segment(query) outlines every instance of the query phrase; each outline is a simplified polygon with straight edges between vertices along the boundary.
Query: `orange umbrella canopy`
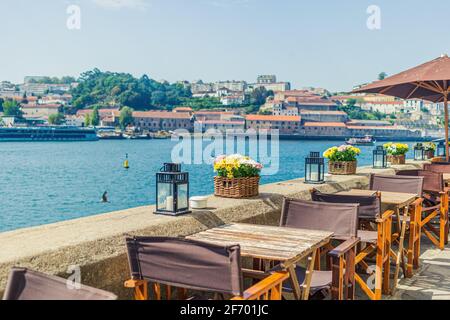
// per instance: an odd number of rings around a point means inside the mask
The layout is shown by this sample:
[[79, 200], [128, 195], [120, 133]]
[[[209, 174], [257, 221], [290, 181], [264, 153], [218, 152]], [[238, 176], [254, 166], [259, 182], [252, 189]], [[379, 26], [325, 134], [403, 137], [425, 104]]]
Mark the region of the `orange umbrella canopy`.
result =
[[449, 134], [448, 101], [450, 98], [450, 58], [446, 55], [442, 55], [441, 57], [380, 81], [377, 81], [353, 91], [353, 93], [374, 93], [387, 95], [405, 99], [421, 99], [431, 101], [437, 103], [444, 102], [445, 106], [447, 161], [449, 161]]

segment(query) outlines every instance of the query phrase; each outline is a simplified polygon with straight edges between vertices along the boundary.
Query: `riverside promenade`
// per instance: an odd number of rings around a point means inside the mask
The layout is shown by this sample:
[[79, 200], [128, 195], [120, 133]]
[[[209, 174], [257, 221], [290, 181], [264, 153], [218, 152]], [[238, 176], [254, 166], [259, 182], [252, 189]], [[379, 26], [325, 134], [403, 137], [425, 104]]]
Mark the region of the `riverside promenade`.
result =
[[[207, 210], [198, 210], [189, 215], [178, 217], [157, 216], [153, 214], [154, 206], [141, 207], [47, 225], [8, 232], [0, 233], [0, 296], [5, 287], [7, 276], [11, 267], [15, 265], [35, 269], [39, 271], [64, 277], [70, 276], [70, 271], [79, 268], [82, 283], [114, 292], [122, 299], [130, 299], [132, 292], [123, 288], [123, 281], [129, 277], [129, 273], [124, 238], [130, 235], [165, 236], [186, 236], [231, 222], [278, 225], [283, 197], [310, 199], [309, 191], [312, 186], [304, 184], [303, 178], [260, 186], [261, 195], [257, 198], [244, 200], [224, 199], [210, 196]], [[421, 269], [416, 272], [413, 278], [401, 280], [396, 294], [388, 299], [450, 299], [450, 249], [441, 251], [431, 246], [423, 237]], [[319, 190], [330, 193], [368, 186], [368, 177], [369, 173], [394, 174], [396, 169], [411, 169], [421, 167], [421, 162], [409, 162], [406, 166], [394, 167], [389, 169], [377, 170], [365, 167], [359, 169], [357, 175], [349, 176], [333, 176], [333, 182], [315, 187]], [[362, 295], [357, 298], [365, 299]]]

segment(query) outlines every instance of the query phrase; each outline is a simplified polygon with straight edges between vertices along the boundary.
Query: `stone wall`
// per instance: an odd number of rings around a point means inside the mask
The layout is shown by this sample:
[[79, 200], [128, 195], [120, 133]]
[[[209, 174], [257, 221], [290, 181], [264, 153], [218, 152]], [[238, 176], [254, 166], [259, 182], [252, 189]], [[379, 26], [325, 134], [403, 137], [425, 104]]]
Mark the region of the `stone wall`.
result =
[[[209, 210], [195, 211], [189, 215], [178, 217], [157, 216], [153, 214], [154, 206], [134, 208], [95, 216], [9, 232], [0, 233], [0, 297], [5, 287], [8, 273], [12, 266], [26, 267], [50, 274], [66, 277], [69, 266], [80, 266], [82, 274], [82, 283], [111, 291], [123, 299], [131, 298], [131, 291], [123, 289], [123, 283], [129, 276], [124, 238], [128, 235], [167, 236], [184, 236], [232, 222], [278, 225], [283, 197], [310, 199], [309, 190], [312, 185], [305, 185], [303, 179], [299, 179], [260, 186], [261, 195], [257, 199], [243, 200], [222, 199], [211, 196], [208, 203]], [[334, 192], [356, 188], [365, 188], [368, 184], [368, 174], [372, 172], [394, 174], [394, 169], [376, 170], [361, 168], [356, 176], [334, 176], [332, 182], [315, 187], [324, 192]], [[417, 163], [401, 167], [405, 169], [417, 167]]]

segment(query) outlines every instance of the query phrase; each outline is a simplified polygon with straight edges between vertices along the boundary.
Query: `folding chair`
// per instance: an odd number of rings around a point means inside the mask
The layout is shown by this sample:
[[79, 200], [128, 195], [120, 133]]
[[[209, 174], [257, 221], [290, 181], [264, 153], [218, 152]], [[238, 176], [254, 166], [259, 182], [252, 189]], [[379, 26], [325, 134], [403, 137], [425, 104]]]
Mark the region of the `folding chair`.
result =
[[[364, 249], [358, 250], [354, 265], [361, 267], [367, 273], [370, 268], [366, 260], [371, 257], [375, 256], [376, 269], [373, 271], [375, 276], [375, 286], [372, 290], [368, 285], [356, 272], [355, 275], [355, 280], [370, 299], [375, 300], [381, 300], [383, 291], [385, 294], [389, 293], [390, 252], [392, 229], [392, 216], [395, 212], [390, 210], [381, 215], [381, 203], [380, 194], [375, 191], [373, 196], [359, 196], [347, 195], [327, 194], [311, 189], [311, 196], [313, 201], [329, 203], [348, 203], [359, 204], [358, 214], [359, 224], [358, 236]], [[372, 224], [376, 224], [376, 228], [372, 228]]]
[[[310, 270], [296, 266], [296, 272], [300, 285], [312, 295], [324, 290], [328, 291], [331, 290], [331, 295], [332, 299], [343, 300], [353, 300], [355, 289], [355, 265], [356, 247], [359, 242], [357, 237], [358, 211], [358, 204], [336, 204], [322, 203], [292, 199], [285, 199], [283, 205], [280, 225], [284, 227], [326, 231], [330, 231], [334, 233], [333, 238], [341, 243], [337, 248], [332, 247], [328, 248], [328, 256], [330, 260], [331, 271]], [[319, 250], [314, 254], [312, 259], [320, 259], [321, 252]], [[286, 284], [283, 289], [287, 291], [291, 291], [291, 286]], [[311, 277], [307, 275], [312, 272]]]
[[[442, 250], [444, 249], [446, 243], [448, 243], [448, 234], [447, 230], [448, 222], [449, 196], [449, 189], [445, 187], [442, 173], [422, 170], [405, 170], [397, 173], [397, 175], [406, 176], [424, 177], [423, 194], [424, 199], [421, 217], [419, 222], [420, 228], [436, 247]], [[438, 231], [433, 224], [433, 222], [438, 219]]]
[[[401, 208], [396, 208], [396, 217], [397, 233], [392, 234], [392, 242], [397, 242], [399, 247], [397, 255], [392, 249], [390, 254], [397, 259], [395, 262], [396, 267], [394, 275], [394, 286], [393, 291], [395, 291], [399, 273], [400, 265], [402, 266], [404, 277], [411, 277], [413, 268], [414, 260], [418, 261], [418, 257], [413, 254], [420, 254], [420, 238], [417, 234], [420, 228], [419, 225], [422, 203], [421, 196], [423, 192], [423, 177], [400, 176], [384, 175], [377, 175], [371, 174], [369, 185], [369, 189], [374, 191], [406, 193], [415, 194], [419, 198], [408, 207], [403, 208], [403, 214], [401, 214]], [[404, 242], [406, 235], [407, 229], [409, 229], [409, 245], [407, 250], [404, 250]], [[405, 255], [409, 258], [407, 264], [405, 261]]]
[[11, 271], [8, 280], [5, 293], [3, 299], [6, 300], [116, 300], [117, 296], [109, 292], [83, 285], [77, 286], [60, 277], [52, 276], [23, 268], [14, 267]]
[[[214, 294], [215, 300], [230, 295], [232, 300], [281, 300], [281, 290], [282, 284], [289, 276], [287, 272], [282, 271], [271, 274], [255, 285], [244, 291], [243, 273], [241, 267], [240, 245], [226, 246], [218, 246], [191, 240], [162, 237], [136, 237], [126, 239], [129, 264], [131, 272], [131, 280], [125, 281], [125, 287], [134, 289], [135, 300], [148, 300], [150, 296], [147, 284], [151, 283], [153, 296], [157, 301], [162, 299], [162, 286], [164, 286], [166, 300], [172, 300], [174, 287], [177, 292], [177, 299], [197, 299], [204, 300], [208, 299], [208, 294]], [[188, 297], [187, 293], [188, 289], [201, 292], [205, 295]]]

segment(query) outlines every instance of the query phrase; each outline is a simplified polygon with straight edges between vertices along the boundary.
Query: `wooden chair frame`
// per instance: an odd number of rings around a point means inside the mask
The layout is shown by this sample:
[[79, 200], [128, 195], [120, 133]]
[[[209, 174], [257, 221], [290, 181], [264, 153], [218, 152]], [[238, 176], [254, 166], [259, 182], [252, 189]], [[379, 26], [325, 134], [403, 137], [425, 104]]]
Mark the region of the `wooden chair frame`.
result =
[[[448, 228], [449, 194], [450, 188], [445, 188], [444, 191], [439, 193], [440, 208], [436, 209], [427, 211], [426, 208], [423, 208], [422, 213], [420, 224], [421, 231], [428, 237], [433, 244], [441, 250], [444, 250], [446, 242], [448, 244]], [[438, 217], [439, 215], [439, 230], [433, 225], [432, 221]], [[428, 214], [424, 213], [428, 212]]]
[[387, 210], [381, 217], [376, 219], [377, 240], [376, 244], [370, 243], [362, 250], [358, 252], [355, 262], [355, 265], [360, 266], [366, 271], [370, 268], [365, 260], [366, 258], [375, 256], [376, 265], [375, 276], [375, 288], [371, 289], [365, 281], [357, 274], [355, 274], [356, 281], [366, 295], [372, 300], [381, 300], [382, 296], [382, 293], [389, 294], [390, 290], [390, 257], [392, 237], [392, 217], [395, 213], [391, 210]]
[[[231, 300], [281, 300], [282, 296], [282, 283], [289, 278], [289, 273], [285, 271], [277, 271], [267, 276], [244, 292], [242, 296], [236, 296], [231, 298]], [[149, 300], [149, 282], [145, 280], [138, 280], [133, 279], [125, 281], [124, 287], [134, 289], [134, 296], [135, 300]], [[162, 300], [162, 285], [157, 283], [152, 283], [151, 285], [154, 296], [156, 300]], [[187, 290], [183, 288], [176, 288], [178, 300], [182, 300], [187, 299]], [[165, 285], [166, 300], [172, 300], [173, 287]], [[216, 294], [216, 298], [221, 294]]]

